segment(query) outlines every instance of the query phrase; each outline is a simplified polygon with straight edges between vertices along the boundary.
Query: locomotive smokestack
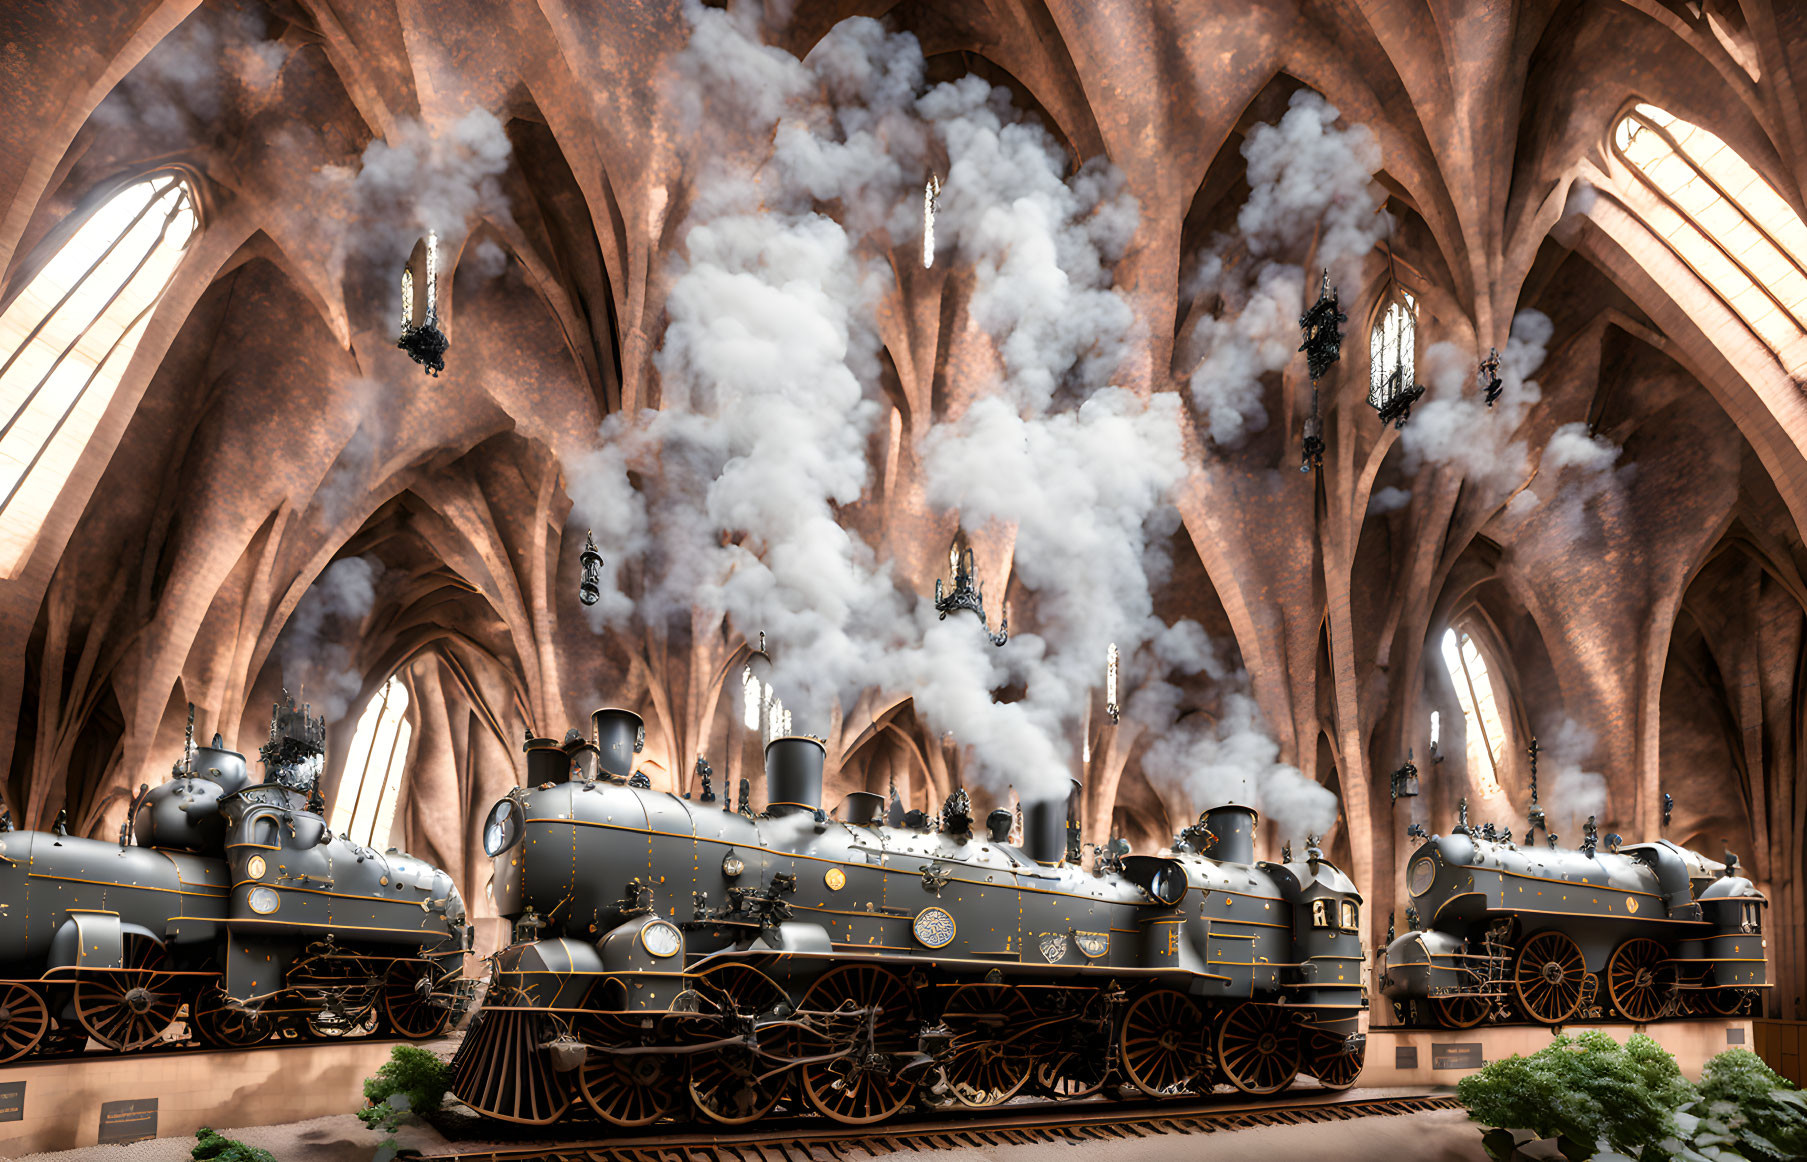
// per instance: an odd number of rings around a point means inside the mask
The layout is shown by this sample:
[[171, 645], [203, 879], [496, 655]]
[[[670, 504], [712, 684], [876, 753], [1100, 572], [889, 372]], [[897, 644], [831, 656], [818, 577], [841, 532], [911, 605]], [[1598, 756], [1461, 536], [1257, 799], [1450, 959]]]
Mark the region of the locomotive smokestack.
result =
[[1067, 849], [1067, 803], [1065, 799], [1048, 799], [1023, 803], [1024, 819], [1023, 850], [1030, 858], [1043, 865], [1057, 864], [1064, 859]]
[[1201, 821], [1209, 833], [1199, 850], [1200, 855], [1223, 862], [1250, 864], [1254, 863], [1254, 841], [1258, 815], [1253, 809], [1235, 804], [1226, 804], [1201, 814]]
[[593, 740], [601, 755], [599, 764], [601, 771], [618, 780], [625, 781], [632, 775], [634, 758], [644, 747], [644, 721], [637, 713], [623, 709], [606, 707], [597, 710], [591, 715]]
[[565, 752], [557, 741], [549, 738], [528, 738], [524, 744], [527, 766], [526, 786], [535, 787], [550, 783], [561, 784], [569, 781], [571, 770], [570, 756]]
[[820, 809], [820, 805], [826, 748], [822, 742], [808, 736], [792, 736], [775, 739], [768, 743], [765, 752], [768, 805], [768, 813], [778, 814], [796, 810], [814, 812]]

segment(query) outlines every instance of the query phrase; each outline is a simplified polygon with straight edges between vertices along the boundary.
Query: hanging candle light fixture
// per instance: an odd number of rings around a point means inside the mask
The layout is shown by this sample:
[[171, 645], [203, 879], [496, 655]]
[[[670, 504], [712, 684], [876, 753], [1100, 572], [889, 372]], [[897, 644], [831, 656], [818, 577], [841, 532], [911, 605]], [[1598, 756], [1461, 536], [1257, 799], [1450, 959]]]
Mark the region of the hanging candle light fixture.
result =
[[1120, 708], [1118, 696], [1119, 664], [1119, 652], [1118, 647], [1114, 642], [1109, 645], [1107, 652], [1106, 696], [1106, 712], [1113, 724], [1118, 724], [1120, 716]]
[[942, 578], [936, 579], [934, 604], [941, 620], [945, 620], [949, 613], [964, 610], [974, 613], [980, 621], [982, 631], [993, 644], [1000, 647], [1008, 641], [1008, 603], [1005, 604], [998, 631], [994, 634], [990, 631], [982, 600], [982, 586], [977, 580], [973, 552], [969, 545], [963, 549], [957, 534], [950, 547], [949, 559], [952, 576], [952, 591], [945, 591]]
[[593, 533], [587, 531], [585, 547], [580, 554], [580, 562], [582, 573], [580, 584], [580, 600], [584, 606], [594, 606], [600, 599], [600, 590], [601, 571], [604, 561], [594, 542]]
[[[396, 346], [407, 352], [411, 359], [424, 367], [426, 373], [435, 377], [445, 369], [444, 356], [449, 347], [449, 340], [437, 326], [436, 295], [437, 273], [437, 235], [430, 230], [405, 267], [402, 276], [402, 307], [401, 334]], [[414, 275], [417, 265], [421, 272], [419, 279]]]
[[1502, 381], [1499, 375], [1499, 357], [1497, 349], [1490, 348], [1489, 356], [1481, 363], [1478, 376], [1482, 384], [1487, 406], [1491, 409], [1503, 391]]
[[1348, 317], [1339, 311], [1337, 293], [1330, 283], [1327, 267], [1322, 274], [1320, 294], [1316, 302], [1298, 319], [1303, 341], [1298, 349], [1306, 354], [1308, 375], [1312, 383], [1312, 408], [1304, 424], [1301, 463], [1301, 473], [1321, 468], [1325, 446], [1322, 437], [1318, 382], [1339, 359], [1342, 336], [1340, 325]]

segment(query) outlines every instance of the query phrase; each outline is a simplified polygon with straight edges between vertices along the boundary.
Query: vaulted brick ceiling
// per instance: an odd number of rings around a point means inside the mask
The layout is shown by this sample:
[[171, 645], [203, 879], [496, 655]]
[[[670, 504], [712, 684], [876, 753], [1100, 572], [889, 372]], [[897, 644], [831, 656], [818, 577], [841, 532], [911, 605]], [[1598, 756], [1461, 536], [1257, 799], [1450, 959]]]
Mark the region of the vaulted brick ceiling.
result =
[[[661, 95], [661, 71], [688, 35], [679, 4], [662, 0], [402, 0], [209, 3], [69, 0], [0, 9], [0, 271], [14, 294], [70, 218], [120, 176], [175, 163], [194, 176], [206, 226], [153, 317], [133, 363], [19, 576], [0, 585], [0, 763], [14, 817], [42, 826], [61, 809], [96, 834], [117, 824], [127, 792], [167, 767], [191, 701], [201, 730], [250, 750], [283, 680], [279, 639], [304, 593], [334, 559], [363, 555], [384, 565], [379, 601], [349, 643], [366, 695], [399, 668], [415, 690], [416, 750], [401, 818], [411, 847], [453, 869], [475, 903], [484, 878], [470, 822], [517, 776], [523, 731], [557, 735], [603, 701], [639, 707], [649, 720], [649, 761], [679, 786], [699, 752], [735, 779], [753, 762], [722, 680], [741, 642], [729, 629], [596, 635], [576, 603], [578, 545], [563, 465], [592, 445], [605, 415], [658, 404], [664, 305], [694, 177]], [[1460, 718], [1437, 643], [1455, 616], [1488, 637], [1518, 740], [1564, 716], [1598, 731], [1610, 831], [1653, 834], [1664, 789], [1681, 801], [1671, 836], [1715, 854], [1724, 839], [1796, 918], [1806, 796], [1800, 774], [1807, 423], [1800, 387], [1613, 197], [1608, 135], [1621, 109], [1640, 99], [1713, 129], [1800, 211], [1807, 142], [1793, 75], [1807, 66], [1807, 8], [1765, 1], [1516, 3], [1063, 0], [805, 4], [766, 39], [802, 54], [842, 17], [867, 14], [920, 38], [933, 79], [972, 71], [1009, 89], [1080, 160], [1107, 157], [1140, 205], [1140, 228], [1114, 274], [1141, 324], [1117, 381], [1139, 392], [1173, 390], [1187, 378], [1185, 266], [1245, 194], [1240, 144], [1306, 86], [1379, 136], [1394, 232], [1343, 299], [1353, 337], [1324, 399], [1328, 453], [1321, 477], [1297, 476], [1304, 371], [1267, 377], [1270, 427], [1231, 456], [1206, 451], [1188, 426], [1197, 468], [1180, 492], [1176, 568], [1157, 596], [1163, 617], [1192, 616], [1236, 647], [1283, 757], [1342, 796], [1334, 847], [1381, 914], [1391, 907], [1404, 818], [1388, 800], [1388, 774], [1423, 738], [1428, 710]], [[1562, 423], [1585, 421], [1636, 465], [1585, 550], [1445, 466], [1407, 475], [1397, 440], [1366, 405], [1366, 328], [1392, 269], [1420, 287], [1420, 341], [1504, 348], [1514, 312], [1536, 307], [1554, 322], [1539, 402], [1517, 435], [1536, 451]], [[500, 118], [512, 150], [498, 180], [510, 213], [476, 218], [440, 304], [454, 344], [444, 377], [427, 379], [393, 346], [392, 276], [334, 248], [358, 224], [332, 218], [318, 182], [412, 122], [448, 125], [476, 107]], [[211, 89], [213, 103], [162, 120], [96, 115], [121, 82], [157, 87], [155, 49], [204, 25], [247, 27], [280, 46], [275, 75]], [[898, 278], [880, 327], [901, 406], [931, 406], [965, 390], [961, 273]], [[898, 782], [925, 807], [948, 790], [960, 763], [902, 701], [872, 691], [835, 723], [837, 788]], [[1134, 734], [1100, 734], [1087, 771], [1086, 827], [1159, 843], [1192, 809], [1140, 776]], [[953, 525], [904, 489], [870, 496], [846, 516], [921, 591], [929, 590]], [[1423, 814], [1443, 823], [1465, 785], [1429, 771]], [[1371, 513], [1370, 499], [1383, 488], [1411, 489], [1409, 506]], [[1798, 923], [1774, 940], [1786, 959], [1807, 960]], [[1507, 791], [1522, 803], [1526, 764], [1511, 756]], [[499, 245], [501, 274], [468, 258]], [[1578, 176], [1602, 192], [1574, 203]], [[355, 714], [333, 728], [342, 752]]]

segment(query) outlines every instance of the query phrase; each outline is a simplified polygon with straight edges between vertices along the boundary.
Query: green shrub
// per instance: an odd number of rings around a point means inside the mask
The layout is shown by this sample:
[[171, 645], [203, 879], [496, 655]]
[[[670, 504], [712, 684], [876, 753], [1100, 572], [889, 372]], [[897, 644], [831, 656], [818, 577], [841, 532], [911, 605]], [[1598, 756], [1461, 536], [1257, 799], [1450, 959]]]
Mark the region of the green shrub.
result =
[[191, 1152], [191, 1157], [199, 1162], [277, 1162], [274, 1155], [263, 1149], [250, 1146], [238, 1140], [224, 1137], [210, 1128], [201, 1127], [196, 1134], [197, 1142]]
[[1495, 1128], [1482, 1138], [1490, 1157], [1511, 1159], [1525, 1136], [1557, 1140], [1558, 1149], [1570, 1162], [1633, 1160], [1641, 1162], [1752, 1162], [1807, 1157], [1807, 1099], [1747, 1050], [1729, 1050], [1707, 1062], [1699, 1089], [1682, 1077], [1671, 1055], [1648, 1037], [1635, 1033], [1624, 1046], [1598, 1030], [1560, 1037], [1530, 1057], [1511, 1056], [1459, 1081], [1456, 1092], [1474, 1120]]
[[439, 1109], [450, 1083], [450, 1067], [430, 1052], [413, 1046], [397, 1046], [393, 1047], [391, 1059], [383, 1064], [374, 1075], [364, 1082], [363, 1092], [370, 1105], [357, 1111], [359, 1118], [372, 1129], [394, 1130], [411, 1113], [422, 1113]]

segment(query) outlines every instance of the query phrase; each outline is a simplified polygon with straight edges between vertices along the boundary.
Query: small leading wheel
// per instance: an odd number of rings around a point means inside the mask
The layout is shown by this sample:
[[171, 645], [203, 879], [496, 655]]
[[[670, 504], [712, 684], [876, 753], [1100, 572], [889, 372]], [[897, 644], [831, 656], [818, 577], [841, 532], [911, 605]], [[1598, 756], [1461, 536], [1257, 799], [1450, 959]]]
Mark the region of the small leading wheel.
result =
[[248, 1048], [267, 1040], [273, 1032], [275, 1023], [266, 1015], [230, 1006], [225, 993], [217, 986], [208, 986], [190, 1007], [193, 1027], [203, 1042], [211, 1046], [223, 1048]]
[[1190, 1092], [1193, 1080], [1210, 1069], [1209, 1025], [1195, 1003], [1183, 994], [1171, 989], [1156, 989], [1135, 999], [1124, 1014], [1119, 1058], [1130, 1083], [1149, 1097], [1176, 1097]]
[[750, 966], [729, 964], [702, 973], [691, 985], [699, 997], [696, 1015], [683, 1016], [680, 1037], [692, 1043], [738, 1036], [753, 1039], [751, 1047], [731, 1046], [689, 1056], [688, 1088], [692, 1102], [707, 1119], [725, 1125], [740, 1125], [757, 1120], [771, 1111], [789, 1088], [791, 1074], [784, 1063], [796, 1056], [794, 1031], [784, 1024], [759, 1030], [762, 1017], [770, 1024], [781, 1006], [788, 1003], [787, 994], [774, 981]]
[[167, 971], [167, 957], [163, 945], [146, 936], [130, 933], [125, 936], [120, 969], [95, 971], [80, 981], [74, 987], [74, 1006], [79, 1021], [92, 1037], [108, 1048], [123, 1052], [141, 1049], [156, 1042], [172, 1023], [185, 1000], [180, 993], [180, 978]]
[[1490, 998], [1468, 995], [1430, 998], [1432, 1010], [1440, 1024], [1450, 1028], [1465, 1029], [1474, 1027], [1486, 1019], [1491, 1008]]
[[1218, 1059], [1226, 1078], [1241, 1091], [1257, 1095], [1274, 1093], [1290, 1084], [1296, 1075], [1299, 1063], [1299, 1047], [1296, 1027], [1291, 1014], [1275, 1006], [1255, 1003], [1242, 1003], [1229, 1010], [1218, 1026], [1216, 1040]]
[[530, 1125], [546, 1125], [558, 1119], [572, 1102], [567, 1075], [556, 1072], [542, 1045], [561, 1031], [554, 1017], [536, 1010], [494, 1008], [480, 1013], [466, 1034], [452, 1062], [452, 1093], [478, 1113], [501, 1120]]
[[1324, 1088], [1337, 1091], [1347, 1090], [1354, 1085], [1362, 1070], [1365, 1057], [1365, 1048], [1345, 1049], [1345, 1037], [1322, 1031], [1314, 1031], [1308, 1035], [1307, 1052], [1308, 1056], [1303, 1066], [1304, 1071], [1315, 1077]]
[[1743, 1014], [1751, 995], [1749, 990], [1730, 988], [1717, 988], [1701, 991], [1698, 995], [1703, 998], [1704, 1006], [1709, 1012], [1721, 1016], [1735, 1016]]
[[1017, 1094], [1031, 1077], [1033, 1057], [1030, 1047], [1033, 1012], [1019, 989], [1004, 985], [970, 984], [956, 990], [943, 1010], [943, 1021], [954, 1035], [944, 1072], [956, 1101], [976, 1109], [1001, 1104]]
[[829, 1060], [802, 1065], [798, 1072], [805, 1097], [818, 1112], [845, 1124], [865, 1125], [883, 1121], [898, 1112], [908, 1101], [914, 1085], [896, 1076], [893, 1066], [899, 1055], [909, 1052], [914, 1042], [908, 1023], [912, 1005], [909, 991], [894, 973], [875, 966], [854, 964], [832, 969], [810, 986], [798, 1005], [799, 1014], [813, 1026], [811, 1037], [801, 1053], [804, 1057], [831, 1056]]
[[30, 985], [14, 983], [0, 986], [0, 1063], [16, 1060], [34, 1051], [42, 1041], [50, 1025], [49, 1011], [42, 996]]
[[1561, 932], [1545, 931], [1531, 937], [1520, 950], [1514, 968], [1514, 989], [1524, 1012], [1534, 1020], [1549, 1025], [1560, 1024], [1570, 1019], [1582, 1005], [1588, 972], [1581, 951], [1572, 939]]
[[577, 1018], [575, 1035], [591, 1048], [577, 1074], [578, 1091], [586, 1104], [604, 1121], [623, 1128], [650, 1125], [673, 1112], [683, 1091], [684, 1071], [680, 1057], [667, 1053], [607, 1053], [606, 1048], [642, 1048], [639, 1023], [610, 1014], [589, 1013]]
[[1676, 971], [1662, 945], [1648, 938], [1634, 938], [1619, 946], [1608, 961], [1606, 976], [1609, 996], [1614, 1007], [1623, 1017], [1638, 1023], [1653, 1021], [1663, 1015], [1676, 984]]
[[335, 1039], [368, 1034], [375, 1030], [380, 1016], [378, 1004], [381, 981], [359, 958], [340, 956], [318, 956], [297, 967], [290, 977], [291, 991], [284, 997], [297, 997], [303, 1008], [302, 1021], [307, 1032], [315, 1037]]
[[444, 1028], [450, 1015], [449, 1008], [433, 1003], [433, 988], [438, 969], [430, 962], [398, 960], [391, 964], [385, 976], [381, 993], [381, 1007], [388, 1027], [401, 1037], [412, 1040], [422, 1040], [438, 1035]]

